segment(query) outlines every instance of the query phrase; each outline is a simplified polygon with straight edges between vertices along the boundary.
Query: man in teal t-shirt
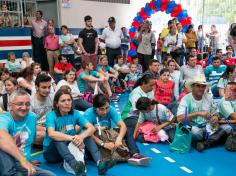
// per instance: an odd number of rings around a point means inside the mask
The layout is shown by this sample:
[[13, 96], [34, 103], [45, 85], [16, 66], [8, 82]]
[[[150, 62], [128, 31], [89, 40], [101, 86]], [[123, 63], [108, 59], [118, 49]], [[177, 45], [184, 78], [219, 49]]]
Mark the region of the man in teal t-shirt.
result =
[[88, 63], [83, 63], [82, 66], [84, 70], [84, 71], [79, 74], [78, 77], [78, 85], [80, 92], [84, 92], [87, 85], [89, 88], [89, 84], [92, 82], [100, 81], [104, 81], [104, 78], [101, 78], [98, 72], [97, 71], [93, 71], [93, 64], [90, 62], [86, 62]]
[[214, 97], [219, 97], [218, 87], [217, 86], [219, 80], [221, 76], [226, 70], [227, 67], [225, 65], [221, 65], [221, 59], [218, 57], [214, 57], [212, 61], [212, 65], [207, 66], [204, 72], [207, 80], [210, 84], [211, 82], [211, 90]]
[[32, 145], [36, 135], [36, 124], [37, 118], [35, 114], [29, 111], [30, 107], [30, 96], [25, 91], [21, 90], [16, 90], [18, 91], [13, 92], [10, 98], [8, 106], [9, 106], [9, 112], [4, 112], [0, 117], [0, 169], [0, 175], [16, 175], [20, 174], [21, 175], [50, 176], [55, 174], [48, 171], [43, 170], [37, 167], [34, 167], [29, 161], [31, 158], [31, 145]]

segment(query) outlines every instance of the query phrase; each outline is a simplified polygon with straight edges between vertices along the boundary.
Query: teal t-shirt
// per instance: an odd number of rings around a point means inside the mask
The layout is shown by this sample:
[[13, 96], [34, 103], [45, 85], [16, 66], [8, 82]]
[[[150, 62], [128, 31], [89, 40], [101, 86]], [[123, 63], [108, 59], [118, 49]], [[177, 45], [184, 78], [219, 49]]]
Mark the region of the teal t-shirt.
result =
[[78, 77], [78, 87], [81, 93], [83, 93], [85, 90], [85, 85], [87, 81], [83, 79], [83, 76], [91, 76], [98, 77], [98, 74], [100, 74], [96, 71], [91, 71], [88, 73], [84, 71], [80, 73]]
[[219, 104], [219, 110], [220, 114], [224, 117], [222, 118], [228, 119], [229, 119], [229, 118], [232, 113], [236, 113], [236, 101], [228, 101], [223, 98], [222, 98]]
[[147, 93], [142, 90], [140, 86], [136, 87], [129, 95], [129, 97], [125, 106], [122, 112], [122, 119], [124, 120], [130, 117], [138, 117], [139, 113], [137, 109], [136, 108], [136, 103], [140, 97], [147, 97], [151, 99], [154, 99], [154, 92], [152, 91]]
[[[217, 85], [218, 88], [222, 88], [225, 89], [229, 81], [228, 79], [220, 78], [220, 79]], [[236, 82], [236, 79], [233, 81]]]
[[[110, 72], [110, 68], [112, 68], [108, 65], [106, 65], [105, 68], [106, 69], [102, 71], [106, 72]], [[97, 65], [96, 70], [96, 71], [100, 71], [98, 70], [102, 69], [103, 66], [99, 65]]]
[[[106, 116], [102, 117], [101, 117], [97, 115], [94, 108], [93, 107], [86, 110], [84, 114], [84, 118], [86, 118], [90, 123], [96, 127], [96, 125], [97, 127], [99, 122], [102, 127], [107, 127], [109, 130], [112, 126], [112, 122], [117, 125], [117, 123], [118, 123], [122, 120], [120, 116], [117, 112], [114, 107], [110, 106], [109, 105], [109, 110]], [[97, 122], [97, 118], [98, 116], [98, 121]]]
[[206, 77], [209, 83], [210, 81], [211, 85], [212, 86], [213, 86], [217, 85], [219, 80], [221, 76], [225, 71], [227, 67], [224, 65], [220, 65], [220, 67], [218, 68], [213, 67], [213, 65], [208, 65], [210, 66], [207, 66], [204, 72]]
[[[192, 95], [192, 93], [190, 93], [183, 97], [178, 107], [177, 116], [181, 115], [185, 113], [185, 109], [187, 106], [188, 114], [190, 114], [195, 112], [206, 111], [207, 111], [213, 114], [218, 111], [218, 110], [213, 101], [213, 98], [207, 94], [204, 94], [202, 100], [195, 100]], [[201, 116], [197, 116], [190, 121], [190, 123], [192, 126], [203, 127], [207, 124], [209, 120]]]
[[16, 121], [13, 118], [9, 112], [4, 112], [4, 113], [0, 115], [0, 129], [4, 129], [5, 130], [13, 137], [15, 141], [17, 146], [26, 158], [29, 160], [31, 159], [31, 145], [32, 145], [36, 135], [36, 128], [37, 116], [33, 112], [29, 112], [22, 120]]
[[[88, 121], [81, 115], [79, 111], [75, 110], [74, 109], [72, 114], [70, 114], [61, 116], [57, 116], [55, 112], [56, 111], [53, 111], [49, 112], [46, 116], [46, 128], [52, 127], [53, 128], [57, 131], [68, 135], [72, 135], [72, 136], [76, 134], [75, 126], [78, 125], [83, 128]], [[43, 144], [44, 147], [48, 147], [50, 144], [52, 140], [48, 135], [47, 133], [46, 133]]]

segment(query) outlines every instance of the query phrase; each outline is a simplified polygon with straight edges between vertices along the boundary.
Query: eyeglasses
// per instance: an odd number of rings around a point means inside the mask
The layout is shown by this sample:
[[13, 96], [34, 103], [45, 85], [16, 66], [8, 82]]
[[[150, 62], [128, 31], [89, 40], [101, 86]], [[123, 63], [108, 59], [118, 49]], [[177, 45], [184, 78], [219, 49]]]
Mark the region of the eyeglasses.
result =
[[11, 102], [11, 104], [16, 105], [18, 107], [24, 107], [22, 106], [30, 107], [31, 103], [30, 102], [22, 103], [24, 102], [14, 103]]

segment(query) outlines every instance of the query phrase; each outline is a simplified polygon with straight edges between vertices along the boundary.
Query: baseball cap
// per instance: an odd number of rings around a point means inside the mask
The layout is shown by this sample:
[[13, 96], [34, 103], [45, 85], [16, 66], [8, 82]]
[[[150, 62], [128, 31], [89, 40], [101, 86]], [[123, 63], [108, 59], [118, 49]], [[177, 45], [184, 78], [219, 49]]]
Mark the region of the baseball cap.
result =
[[115, 23], [116, 21], [114, 17], [113, 16], [108, 18], [108, 23]]

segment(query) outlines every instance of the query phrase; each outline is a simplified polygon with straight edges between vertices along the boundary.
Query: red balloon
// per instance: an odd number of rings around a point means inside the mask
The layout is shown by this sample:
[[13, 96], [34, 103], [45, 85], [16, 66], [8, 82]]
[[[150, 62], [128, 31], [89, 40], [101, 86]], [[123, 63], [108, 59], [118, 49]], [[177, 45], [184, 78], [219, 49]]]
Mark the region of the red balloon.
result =
[[148, 5], [148, 7], [155, 11], [156, 11], [156, 6], [154, 5], [154, 1], [151, 1]]
[[187, 24], [187, 19], [185, 18], [183, 18], [180, 23], [182, 24], [182, 28], [183, 27]]
[[192, 24], [192, 18], [191, 17], [187, 17], [186, 20], [186, 24], [190, 24], [188, 25]]
[[133, 21], [131, 25], [137, 27], [138, 28], [141, 24], [137, 21]]
[[167, 10], [167, 6], [170, 1], [171, 0], [162, 0], [161, 2], [161, 6], [160, 10], [163, 11]]
[[178, 15], [178, 13], [172, 12], [171, 15], [171, 17], [177, 17]]
[[129, 32], [129, 35], [132, 40], [135, 36], [136, 32]]
[[136, 46], [132, 43], [130, 43], [130, 50], [136, 50]]
[[179, 3], [175, 8], [174, 6], [172, 13], [173, 13], [177, 14], [183, 10], [181, 5]]

